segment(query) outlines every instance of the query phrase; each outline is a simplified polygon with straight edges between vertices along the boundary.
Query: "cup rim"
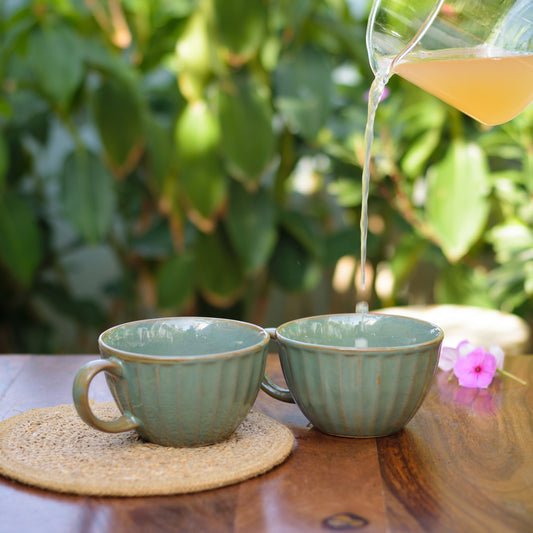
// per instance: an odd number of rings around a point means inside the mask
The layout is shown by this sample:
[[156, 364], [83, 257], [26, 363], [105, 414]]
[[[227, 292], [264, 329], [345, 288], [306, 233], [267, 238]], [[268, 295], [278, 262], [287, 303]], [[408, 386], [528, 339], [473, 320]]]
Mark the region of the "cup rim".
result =
[[328, 314], [305, 317], [292, 320], [282, 324], [275, 329], [277, 338], [289, 344], [315, 350], [322, 349], [327, 349], [328, 351], [341, 352], [346, 355], [360, 355], [366, 353], [382, 353], [384, 354], [401, 351], [409, 351], [442, 343], [444, 336], [444, 332], [441, 327], [429, 321], [407, 316], [377, 312], [368, 312], [367, 315], [402, 319], [413, 322], [418, 322], [432, 327], [439, 331], [439, 335], [433, 339], [426, 341], [400, 346], [376, 347], [337, 346], [326, 344], [321, 344], [302, 341], [285, 336], [282, 332], [284, 328], [293, 324], [318, 319], [347, 317], [361, 315], [361, 313], [346, 313]]
[[[223, 358], [231, 356], [239, 356], [254, 349], [263, 347], [269, 343], [270, 337], [268, 333], [261, 327], [251, 323], [233, 319], [212, 317], [196, 316], [179, 316], [175, 317], [163, 317], [143, 319], [119, 324], [107, 329], [100, 334], [98, 338], [98, 345], [102, 355], [108, 357], [112, 355], [122, 360], [160, 362], [169, 362], [190, 361], [207, 360], [215, 358]], [[183, 355], [160, 355], [146, 354], [120, 349], [112, 346], [105, 341], [105, 337], [118, 329], [128, 326], [169, 321], [180, 321], [183, 320], [200, 320], [212, 322], [220, 322], [229, 323], [255, 330], [263, 336], [262, 340], [248, 346], [234, 350], [229, 350], [205, 354]]]

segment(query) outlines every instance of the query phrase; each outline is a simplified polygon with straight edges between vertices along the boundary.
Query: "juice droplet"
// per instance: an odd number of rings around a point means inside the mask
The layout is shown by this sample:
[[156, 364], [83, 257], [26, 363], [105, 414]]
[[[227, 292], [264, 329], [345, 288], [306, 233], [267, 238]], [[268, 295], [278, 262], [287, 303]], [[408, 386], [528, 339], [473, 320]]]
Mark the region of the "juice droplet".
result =
[[355, 339], [355, 347], [358, 348], [367, 348], [368, 346], [368, 340], [365, 338], [363, 337], [359, 337]]
[[359, 313], [363, 315], [364, 316], [369, 310], [368, 302], [364, 301], [361, 301], [356, 304], [356, 313]]

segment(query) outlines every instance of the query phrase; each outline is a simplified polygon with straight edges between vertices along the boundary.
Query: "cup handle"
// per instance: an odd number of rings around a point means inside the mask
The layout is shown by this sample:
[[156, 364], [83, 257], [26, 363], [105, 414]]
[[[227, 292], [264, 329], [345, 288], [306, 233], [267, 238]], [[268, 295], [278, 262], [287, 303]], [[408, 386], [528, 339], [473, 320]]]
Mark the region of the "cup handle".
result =
[[96, 417], [90, 407], [88, 395], [90, 385], [93, 378], [100, 372], [105, 370], [118, 377], [122, 377], [122, 368], [120, 362], [113, 360], [101, 359], [92, 361], [86, 364], [78, 371], [73, 384], [73, 394], [74, 404], [80, 417], [85, 423], [94, 428], [101, 431], [111, 433], [119, 433], [137, 428], [140, 424], [134, 416], [125, 414], [115, 420], [107, 421], [102, 420]]
[[[266, 393], [272, 397], [278, 400], [288, 403], [296, 403], [292, 396], [289, 389], [285, 389], [279, 386], [273, 382], [265, 372], [261, 385], [261, 389]], [[276, 332], [275, 328], [267, 328], [266, 330], [272, 340], [276, 340]]]

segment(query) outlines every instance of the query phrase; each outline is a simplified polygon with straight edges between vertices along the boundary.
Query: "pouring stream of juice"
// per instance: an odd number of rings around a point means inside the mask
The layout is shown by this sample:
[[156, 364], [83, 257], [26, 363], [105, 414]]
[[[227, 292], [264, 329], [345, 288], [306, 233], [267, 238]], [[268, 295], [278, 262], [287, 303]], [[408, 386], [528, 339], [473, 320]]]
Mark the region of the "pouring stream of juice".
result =
[[[379, 68], [369, 92], [367, 121], [364, 140], [365, 150], [365, 158], [363, 166], [362, 185], [362, 200], [360, 228], [361, 232], [361, 284], [363, 291], [366, 287], [366, 257], [368, 226], [368, 202], [370, 175], [370, 163], [375, 117], [379, 103], [383, 95], [388, 80], [392, 74], [395, 66], [413, 49], [437, 16], [444, 0], [437, 0], [424, 22], [406, 46], [394, 57], [384, 65]], [[365, 322], [365, 317], [368, 310], [368, 303], [363, 301], [356, 304], [356, 312], [361, 313], [360, 331], [361, 335], [360, 339], [356, 337], [356, 345], [366, 346], [367, 342], [364, 336]], [[369, 28], [372, 28], [377, 12], [379, 2], [374, 2], [370, 15]], [[367, 32], [367, 49], [370, 50], [371, 33]]]
[[366, 286], [366, 276], [365, 272], [366, 256], [366, 249], [368, 229], [368, 203], [370, 176], [370, 168], [371, 150], [373, 139], [374, 124], [376, 112], [388, 80], [389, 72], [376, 76], [369, 91], [368, 108], [368, 113], [364, 139], [365, 155], [362, 177], [362, 200], [360, 226], [361, 236], [361, 283], [363, 291]]
[[[362, 200], [360, 224], [361, 238], [361, 284], [363, 291], [366, 286], [366, 275], [365, 271], [368, 227], [368, 203], [370, 176], [370, 168], [371, 150], [373, 139], [374, 124], [376, 112], [390, 74], [388, 71], [383, 74], [376, 76], [372, 84], [369, 92], [368, 107], [368, 113], [364, 139], [365, 155], [362, 178]], [[369, 308], [367, 301], [361, 301], [356, 304], [355, 312], [361, 314], [359, 326], [356, 331], [355, 347], [367, 347], [368, 343], [365, 337], [365, 318]]]
[[[361, 286], [364, 291], [366, 284], [366, 275], [365, 271], [368, 227], [368, 202], [370, 175], [370, 164], [375, 116], [386, 85], [390, 77], [395, 73], [477, 120], [488, 125], [502, 124], [512, 119], [528, 106], [533, 99], [533, 53], [511, 53], [492, 46], [482, 45], [472, 49], [411, 53], [413, 48], [437, 15], [444, 1], [440, 0], [417, 33], [405, 48], [395, 57], [388, 58], [380, 64], [369, 93], [368, 115], [365, 133], [365, 155], [362, 178], [362, 201], [360, 226], [361, 236]], [[362, 315], [356, 338], [356, 346], [366, 347], [367, 342], [364, 336], [365, 316], [368, 311], [368, 302], [360, 301], [356, 306], [356, 312]]]

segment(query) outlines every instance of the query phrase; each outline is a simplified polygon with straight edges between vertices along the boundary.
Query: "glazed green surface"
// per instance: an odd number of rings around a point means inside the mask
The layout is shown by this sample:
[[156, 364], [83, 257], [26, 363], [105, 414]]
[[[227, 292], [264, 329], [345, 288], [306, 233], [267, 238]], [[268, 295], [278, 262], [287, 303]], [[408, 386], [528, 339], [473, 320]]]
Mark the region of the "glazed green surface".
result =
[[437, 327], [432, 327], [425, 322], [398, 316], [371, 314], [366, 315], [363, 321], [360, 314], [334, 315], [307, 318], [291, 322], [278, 328], [278, 332], [284, 339], [324, 346], [353, 348], [359, 339], [366, 339], [368, 347], [375, 348], [408, 347], [435, 341], [441, 334], [441, 330]]
[[[414, 416], [424, 399], [437, 365], [443, 334], [439, 328], [429, 323], [409, 318], [376, 314], [369, 314], [361, 325], [361, 314], [329, 315], [301, 319], [283, 325], [270, 334], [277, 340], [282, 369], [292, 397], [306, 416], [319, 430], [332, 435], [355, 437], [369, 437], [389, 435], [398, 431]], [[288, 401], [285, 391], [273, 384], [262, 389], [281, 401]]]
[[109, 330], [102, 335], [101, 340], [108, 347], [119, 352], [126, 352], [139, 355], [158, 356], [187, 356], [210, 355], [242, 350], [265, 341], [266, 335], [261, 329], [244, 323], [235, 321], [193, 317], [181, 317], [148, 321], [142, 321], [126, 324]]
[[[101, 431], [116, 432], [134, 429], [146, 440], [166, 446], [197, 446], [211, 444], [228, 438], [243, 420], [256, 399], [264, 373], [268, 348], [268, 335], [264, 330], [248, 323], [212, 318], [183, 317], [179, 318], [147, 320], [120, 325], [103, 333], [100, 338], [101, 359], [87, 364], [78, 372], [73, 387], [74, 401], [82, 420]], [[99, 420], [92, 414], [87, 397], [90, 384], [95, 375], [104, 370], [108, 386], [123, 416], [112, 422]]]

